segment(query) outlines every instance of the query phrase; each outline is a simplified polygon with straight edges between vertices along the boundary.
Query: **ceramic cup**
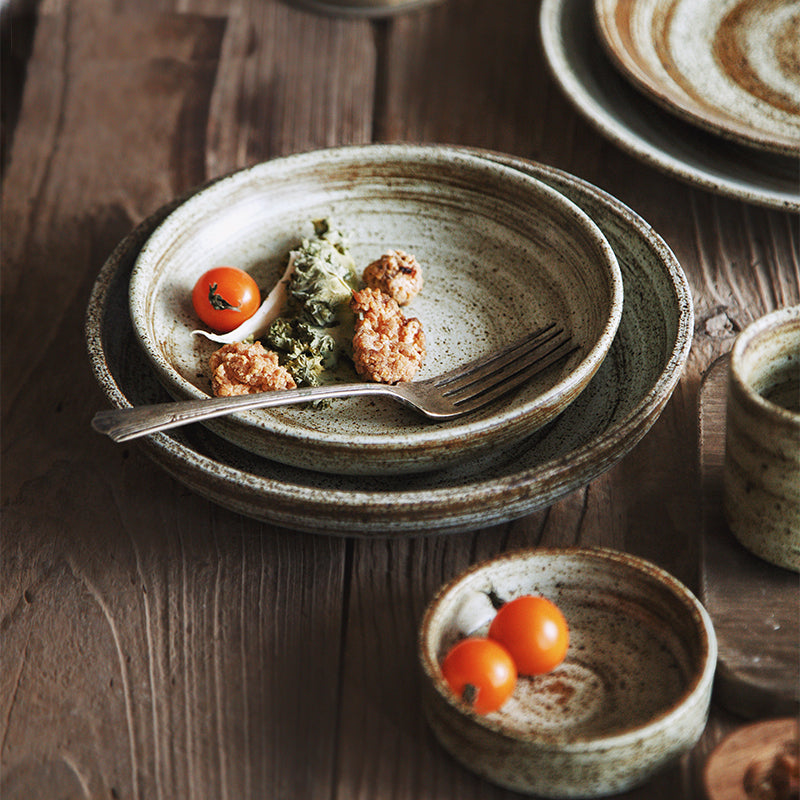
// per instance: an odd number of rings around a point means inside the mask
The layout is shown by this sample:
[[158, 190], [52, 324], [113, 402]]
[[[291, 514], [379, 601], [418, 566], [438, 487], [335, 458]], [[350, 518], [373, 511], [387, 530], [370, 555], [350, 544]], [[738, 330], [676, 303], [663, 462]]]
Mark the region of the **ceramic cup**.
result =
[[754, 322], [739, 334], [732, 350], [729, 369], [724, 478], [724, 512], [732, 532], [745, 547], [766, 561], [800, 572], [800, 305], [771, 313]]

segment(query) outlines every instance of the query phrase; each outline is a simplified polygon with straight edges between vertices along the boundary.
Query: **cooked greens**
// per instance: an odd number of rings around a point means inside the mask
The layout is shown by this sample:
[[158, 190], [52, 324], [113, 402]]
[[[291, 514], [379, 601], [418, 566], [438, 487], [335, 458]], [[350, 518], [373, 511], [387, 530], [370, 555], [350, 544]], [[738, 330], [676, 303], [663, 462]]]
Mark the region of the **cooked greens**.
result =
[[311, 239], [304, 239], [300, 247], [291, 253], [294, 267], [288, 286], [288, 293], [297, 309], [297, 315], [306, 322], [321, 327], [329, 327], [340, 322], [343, 309], [349, 311], [348, 304], [353, 291], [358, 289], [360, 285], [355, 263], [348, 250], [342, 233], [330, 230], [327, 220], [314, 221], [316, 237]]
[[314, 220], [315, 237], [303, 240], [300, 246], [290, 253], [289, 260], [292, 270], [286, 287], [288, 302], [282, 316], [272, 322], [263, 338], [264, 345], [278, 353], [281, 363], [289, 370], [298, 386], [315, 386], [324, 381], [327, 373], [336, 368], [341, 353], [351, 355], [354, 321], [349, 302], [353, 292], [361, 286], [354, 259], [349, 254], [344, 237], [337, 231], [331, 230], [327, 220]]

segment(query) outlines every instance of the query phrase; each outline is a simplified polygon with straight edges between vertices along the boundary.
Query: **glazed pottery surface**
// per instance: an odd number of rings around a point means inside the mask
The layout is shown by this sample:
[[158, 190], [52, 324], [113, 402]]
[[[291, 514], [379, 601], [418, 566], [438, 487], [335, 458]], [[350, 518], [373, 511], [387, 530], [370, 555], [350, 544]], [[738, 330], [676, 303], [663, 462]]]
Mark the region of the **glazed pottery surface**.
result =
[[[494, 451], [471, 464], [405, 477], [336, 476], [290, 467], [247, 453], [198, 425], [146, 437], [138, 443], [164, 469], [195, 492], [230, 509], [283, 527], [336, 535], [414, 534], [465, 531], [520, 517], [550, 503], [602, 473], [629, 451], [653, 425], [678, 382], [691, 345], [694, 314], [687, 280], [674, 255], [650, 225], [617, 200], [593, 186], [557, 169], [486, 151], [476, 151], [545, 181], [580, 205], [598, 223], [613, 246], [621, 266], [626, 298], [619, 330], [606, 359], [582, 395], [554, 421], [519, 444]], [[87, 311], [87, 343], [94, 372], [110, 404], [117, 407], [162, 402], [167, 398], [133, 335], [127, 306], [129, 273], [142, 245], [171, 208], [166, 206], [122, 241], [100, 272]]]
[[749, 145], [794, 156], [800, 156], [800, 2], [795, 0], [636, 0], [595, 0], [595, 12], [599, 33], [613, 61], [628, 79], [664, 107], [711, 131]]
[[608, 57], [593, 19], [593, 0], [543, 0], [540, 12], [540, 27], [544, 52], [554, 79], [577, 110], [606, 137], [624, 150], [654, 167], [704, 189], [750, 202], [784, 210], [800, 210], [800, 186], [797, 179], [797, 158], [754, 148], [706, 131], [652, 101], [622, 75]]
[[[716, 660], [716, 640], [710, 620], [699, 601], [676, 579], [649, 562], [614, 550], [585, 548], [542, 549], [508, 553], [475, 566], [440, 590], [428, 608], [420, 629], [420, 658], [424, 675], [426, 717], [441, 744], [468, 768], [504, 787], [545, 797], [594, 797], [620, 792], [642, 783], [697, 742], [706, 724]], [[448, 690], [439, 666], [450, 648], [465, 636], [485, 636], [497, 604], [524, 595], [542, 595], [559, 606], [570, 628], [569, 648], [563, 663], [545, 675], [519, 677], [512, 697], [497, 711], [481, 716]]]
[[[422, 267], [424, 287], [403, 312], [423, 323], [427, 355], [416, 379], [431, 378], [511, 343], [525, 333], [555, 322], [569, 331], [575, 352], [492, 404], [454, 421], [434, 422], [389, 399], [368, 397], [334, 400], [324, 409], [309, 404], [236, 413], [205, 422], [215, 433], [246, 450], [292, 466], [335, 474], [379, 475], [418, 472], [450, 466], [523, 439], [556, 417], [583, 391], [609, 351], [622, 314], [623, 284], [615, 253], [596, 224], [573, 202], [527, 173], [456, 149], [419, 145], [365, 145], [315, 151], [277, 159], [231, 174], [192, 196], [167, 217], [142, 248], [130, 279], [130, 306], [134, 330], [159, 379], [176, 399], [202, 399], [210, 394], [208, 358], [219, 345], [192, 333], [199, 326], [190, 301], [193, 284], [206, 269], [223, 264], [243, 268], [255, 277], [265, 295], [283, 275], [290, 250], [313, 233], [312, 221], [324, 218], [344, 234], [359, 271], [392, 248], [414, 254]], [[359, 380], [352, 369], [342, 380]]]
[[724, 510], [729, 526], [740, 542], [752, 552], [769, 562], [800, 572], [800, 306], [777, 310], [755, 321], [737, 336], [730, 358], [727, 407], [724, 482]]

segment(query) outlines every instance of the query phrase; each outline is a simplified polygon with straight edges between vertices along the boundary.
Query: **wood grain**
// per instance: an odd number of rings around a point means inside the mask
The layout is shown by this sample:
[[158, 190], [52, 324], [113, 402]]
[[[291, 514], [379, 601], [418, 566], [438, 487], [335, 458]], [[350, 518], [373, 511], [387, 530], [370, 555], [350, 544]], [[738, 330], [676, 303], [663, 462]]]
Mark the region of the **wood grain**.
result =
[[[536, 4], [459, 0], [376, 23], [315, 15], [274, 0], [180, 0], [172, 4], [119, 1], [104, 9], [90, 0], [43, 0], [3, 177], [2, 364], [2, 538], [0, 542], [0, 786], [3, 797], [220, 798], [511, 798], [452, 762], [435, 743], [421, 716], [414, 642], [421, 613], [438, 586], [471, 563], [506, 549], [539, 544], [608, 544], [649, 558], [698, 588], [699, 483], [696, 462], [696, 401], [702, 372], [751, 318], [800, 298], [797, 218], [709, 195], [662, 175], [612, 147], [575, 114], [549, 77], [539, 45]], [[119, 447], [90, 433], [89, 420], [102, 403], [86, 359], [81, 324], [91, 285], [107, 255], [134, 224], [182, 191], [233, 169], [298, 150], [376, 140], [436, 141], [500, 149], [566, 169], [618, 196], [654, 225], [683, 263], [695, 295], [697, 332], [688, 370], [661, 418], [633, 453], [589, 486], [524, 519], [465, 535], [372, 540], [335, 539], [273, 528], [226, 511], [180, 487], [132, 446]], [[699, 798], [702, 760], [735, 720], [716, 708], [706, 736], [694, 753], [628, 798]]]

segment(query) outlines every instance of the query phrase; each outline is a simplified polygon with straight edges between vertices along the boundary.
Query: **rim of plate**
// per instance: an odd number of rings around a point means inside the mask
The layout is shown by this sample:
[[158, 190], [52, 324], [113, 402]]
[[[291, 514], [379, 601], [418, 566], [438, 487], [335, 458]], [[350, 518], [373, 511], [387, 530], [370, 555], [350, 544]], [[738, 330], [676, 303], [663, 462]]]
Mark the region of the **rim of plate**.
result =
[[[395, 430], [380, 434], [354, 434], [329, 431], [308, 436], [302, 429], [262, 412], [242, 412], [230, 414], [228, 418], [253, 430], [260, 429], [298, 443], [313, 440], [314, 445], [344, 447], [363, 452], [417, 450], [501, 431], [555, 402], [559, 397], [573, 393], [586, 384], [602, 362], [612, 343], [621, 318], [623, 303], [623, 285], [621, 271], [614, 252], [601, 230], [581, 208], [553, 188], [533, 177], [509, 166], [474, 155], [465, 149], [443, 145], [406, 144], [370, 144], [333, 147], [280, 157], [232, 172], [214, 181], [178, 204], [158, 226], [144, 244], [131, 272], [130, 291], [133, 306], [139, 280], [146, 276], [150, 261], [171, 238], [174, 226], [204, 208], [210, 196], [228, 191], [239, 183], [254, 178], [264, 184], [270, 173], [283, 169], [303, 169], [324, 159], [323, 165], [357, 163], [361, 165], [371, 158], [375, 163], [389, 163], [403, 159], [415, 158], [424, 163], [448, 161], [472, 170], [492, 172], [509, 180], [524, 182], [537, 195], [564, 211], [589, 237], [603, 258], [602, 269], [610, 288], [610, 307], [601, 333], [577, 365], [549, 389], [517, 407], [506, 409], [501, 405], [493, 413], [474, 421], [453, 421], [439, 427], [423, 428], [410, 434]], [[143, 315], [130, 308], [134, 331], [150, 362], [181, 396], [200, 399], [210, 396], [180, 375], [151, 337]]]
[[[752, 102], [755, 118], [749, 119], [727, 109], [722, 104], [714, 102], [707, 94], [699, 96], [692, 81], [690, 88], [684, 88], [678, 78], [661, 79], [649, 66], [640, 64], [642, 50], [638, 42], [629, 40], [615, 23], [616, 12], [621, 0], [594, 0], [594, 13], [596, 25], [607, 54], [620, 72], [635, 86], [667, 110], [718, 135], [752, 147], [796, 157], [800, 152], [800, 127], [797, 137], [769, 129], [767, 119], [759, 112], [758, 97], [748, 95], [747, 100]], [[680, 0], [674, 0], [669, 15], [671, 21]], [[678, 73], [680, 77], [694, 79], [686, 71]], [[632, 9], [641, 4], [641, 0], [633, 0]], [[716, 7], [721, 11], [721, 4]]]
[[[676, 149], [672, 153], [660, 146], [657, 140], [632, 127], [592, 92], [575, 68], [567, 52], [569, 36], [563, 24], [564, 20], [593, 29], [592, 0], [542, 0], [539, 16], [540, 34], [544, 53], [551, 75], [576, 110], [599, 132], [624, 150], [656, 168], [709, 191], [781, 210], [800, 211], [800, 184], [791, 184], [787, 177], [785, 187], [768, 184], [768, 177], [780, 160], [787, 167], [793, 160], [789, 157], [758, 151], [714, 137], [711, 133], [695, 129], [687, 122], [669, 113], [637, 92], [616, 70], [611, 63], [592, 63], [593, 76], [600, 70], [602, 79], [611, 79], [640, 96], [648, 114], [659, 123], [659, 136], [662, 122], [677, 130]], [[730, 153], [730, 164], [721, 161], [705, 161], [707, 153], [702, 144], [716, 141], [723, 147], [739, 149]], [[759, 159], [763, 168], [742, 173], [742, 159], [734, 163], [737, 154], [750, 160]], [[639, 114], [636, 104], [626, 108], [627, 113]], [[760, 185], [747, 176], [764, 176]], [[696, 145], [691, 142], [699, 137], [708, 137]], [[644, 124], [645, 111], [641, 110], [641, 120]], [[598, 45], [605, 58], [605, 52], [598, 40]], [[582, 1], [586, 8], [576, 8]]]
[[[272, 499], [303, 510], [300, 529], [309, 530], [310, 522], [329, 511], [344, 515], [365, 504], [384, 513], [399, 507], [415, 510], [415, 519], [405, 528], [391, 529], [369, 521], [349, 528], [351, 535], [362, 536], [387, 532], [404, 535], [419, 535], [450, 509], [462, 505], [467, 497], [477, 505], [507, 504], [521, 493], [529, 496], [531, 489], [572, 467], [573, 477], [565, 476], [559, 496], [594, 478], [604, 470], [600, 462], [606, 463], [606, 468], [615, 463], [615, 443], [621, 439], [635, 444], [644, 435], [678, 383], [691, 346], [694, 315], [688, 280], [670, 248], [645, 220], [619, 200], [591, 183], [557, 168], [522, 159], [511, 158], [523, 167], [571, 186], [599, 203], [625, 222], [658, 258], [670, 280], [681, 315], [675, 340], [659, 376], [633, 409], [623, 418], [578, 450], [516, 473], [495, 478], [460, 481], [451, 486], [423, 490], [389, 489], [378, 491], [356, 491], [333, 488], [319, 489], [250, 473], [201, 453], [163, 431], [144, 438], [141, 443], [157, 461], [168, 460], [224, 484], [234, 484], [267, 501]], [[85, 322], [88, 351], [95, 377], [107, 398], [116, 407], [130, 407], [131, 403], [111, 371], [105, 354], [103, 331], [106, 302], [121, 260], [129, 250], [141, 247], [157, 220], [179, 203], [179, 199], [156, 211], [144, 220], [119, 243], [104, 264], [91, 291]], [[489, 158], [501, 155], [488, 150], [472, 150]], [[280, 526], [281, 521], [266, 513], [260, 517]]]

